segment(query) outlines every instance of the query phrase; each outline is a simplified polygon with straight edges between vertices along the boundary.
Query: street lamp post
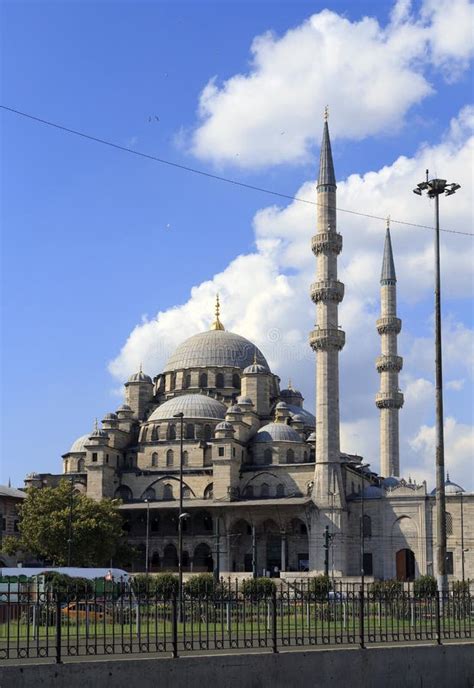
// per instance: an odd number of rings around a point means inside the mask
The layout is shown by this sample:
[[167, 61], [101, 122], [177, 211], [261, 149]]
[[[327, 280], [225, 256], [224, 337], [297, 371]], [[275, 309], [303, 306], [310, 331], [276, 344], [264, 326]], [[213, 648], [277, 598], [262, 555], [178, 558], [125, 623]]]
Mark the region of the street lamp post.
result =
[[464, 526], [463, 503], [463, 491], [459, 489], [458, 493], [460, 497], [460, 514], [461, 536], [461, 567], [462, 579], [463, 585], [465, 580], [465, 560], [464, 537]]
[[146, 540], [145, 553], [146, 559], [145, 566], [145, 570], [147, 578], [148, 583], [149, 565], [149, 538], [150, 516], [150, 500], [147, 498], [145, 501], [147, 505], [146, 522]]
[[435, 200], [435, 376], [436, 398], [436, 500], [437, 526], [436, 551], [438, 590], [442, 593], [447, 590], [446, 558], [447, 548], [446, 531], [446, 509], [445, 486], [443, 406], [442, 375], [441, 306], [440, 263], [439, 232], [439, 197], [442, 193], [448, 196], [454, 194], [461, 186], [455, 183], [448, 183], [442, 179], [435, 179], [429, 180], [429, 171], [426, 169], [426, 181], [419, 183], [413, 192], [421, 196], [423, 191], [427, 192], [428, 197]]
[[362, 589], [364, 592], [365, 578], [364, 556], [365, 552], [365, 531], [364, 526], [365, 508], [364, 485], [364, 481], [363, 470], [371, 465], [368, 463], [360, 465], [361, 477], [361, 506], [360, 529], [360, 562], [361, 584]]
[[181, 412], [173, 416], [180, 419], [180, 449], [179, 472], [179, 503], [178, 526], [178, 576], [179, 586], [178, 590], [179, 606], [179, 620], [182, 621], [183, 584], [183, 568], [182, 564], [183, 556], [183, 516], [186, 516], [183, 512], [183, 432], [184, 414]]
[[74, 478], [75, 477], [71, 476], [70, 483], [69, 508], [68, 538], [68, 551], [67, 564], [69, 568], [71, 566], [72, 556], [72, 544], [73, 522], [73, 511], [74, 489]]

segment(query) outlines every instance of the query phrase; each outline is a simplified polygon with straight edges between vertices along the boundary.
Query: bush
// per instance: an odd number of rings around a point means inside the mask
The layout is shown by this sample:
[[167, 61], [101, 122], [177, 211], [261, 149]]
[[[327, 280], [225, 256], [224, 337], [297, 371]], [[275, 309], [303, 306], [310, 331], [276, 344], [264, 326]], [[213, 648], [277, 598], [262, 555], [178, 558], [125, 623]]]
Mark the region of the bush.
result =
[[80, 577], [72, 577], [55, 571], [45, 572], [45, 581], [47, 589], [48, 589], [57, 594], [66, 595], [89, 595], [94, 593], [94, 581]]
[[209, 573], [201, 573], [189, 579], [184, 586], [184, 591], [187, 596], [198, 598], [203, 598], [212, 595], [215, 589], [215, 583], [213, 574]]
[[400, 595], [403, 589], [402, 582], [395, 579], [389, 579], [387, 580], [379, 580], [375, 581], [369, 585], [368, 590], [369, 594], [373, 595], [374, 598], [393, 599]]
[[321, 601], [327, 601], [329, 593], [332, 589], [332, 582], [329, 576], [323, 575], [322, 574], [312, 578], [308, 580], [308, 585], [307, 589], [308, 599], [312, 600]]
[[244, 597], [254, 599], [270, 598], [276, 590], [276, 586], [274, 581], [265, 577], [261, 577], [259, 578], [252, 578], [246, 579], [242, 582], [241, 589]]
[[425, 598], [434, 597], [437, 592], [437, 584], [436, 580], [433, 576], [429, 575], [424, 575], [415, 580], [414, 587], [414, 593], [415, 597], [420, 598]]
[[179, 581], [178, 577], [170, 573], [164, 573], [154, 576], [154, 592], [159, 599], [169, 599], [178, 594], [179, 586]]
[[455, 596], [468, 596], [470, 592], [469, 580], [458, 580], [453, 582], [452, 586], [452, 590]]

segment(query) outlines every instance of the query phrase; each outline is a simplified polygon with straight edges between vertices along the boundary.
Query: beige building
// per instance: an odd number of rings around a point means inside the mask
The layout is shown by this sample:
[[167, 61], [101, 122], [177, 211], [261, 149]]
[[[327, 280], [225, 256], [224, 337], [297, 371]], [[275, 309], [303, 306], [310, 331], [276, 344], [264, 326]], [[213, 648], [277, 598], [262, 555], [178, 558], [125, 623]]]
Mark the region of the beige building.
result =
[[[152, 377], [140, 370], [125, 383], [125, 403], [103, 418], [101, 426], [78, 438], [63, 456], [63, 474], [74, 479], [78, 488], [94, 498], [119, 497], [130, 541], [140, 553], [133, 566], [144, 571], [147, 529], [150, 570], [173, 570], [177, 569], [179, 474], [182, 428], [184, 569], [192, 571], [212, 570], [219, 566], [219, 572], [322, 572], [326, 568], [336, 576], [358, 576], [361, 571], [361, 521], [364, 529], [364, 570], [369, 577], [409, 579], [433, 570], [433, 535], [435, 531], [435, 498], [425, 487], [400, 478], [398, 415], [404, 400], [397, 383], [402, 360], [397, 351], [397, 336], [402, 325], [396, 314], [396, 278], [389, 229], [382, 259], [381, 292], [381, 318], [376, 322], [383, 349], [376, 363], [382, 382], [375, 401], [380, 411], [382, 476], [369, 471], [360, 456], [341, 453], [339, 442], [339, 382], [338, 359], [346, 340], [338, 321], [338, 307], [344, 296], [344, 285], [337, 279], [337, 259], [344, 242], [336, 227], [336, 185], [328, 126], [325, 120], [318, 183], [318, 225], [311, 246], [316, 262], [316, 278], [309, 291], [316, 308], [316, 324], [309, 337], [316, 360], [316, 417], [304, 408], [302, 394], [291, 386], [281, 390], [278, 374], [271, 370], [263, 352], [242, 335], [226, 331], [220, 319], [219, 302], [211, 329], [184, 340], [161, 370]], [[448, 518], [448, 571], [457, 578], [474, 576], [474, 549], [465, 545], [474, 520], [474, 498], [448, 479], [446, 483]], [[31, 474], [26, 481], [30, 485], [54, 484], [61, 476]]]
[[[18, 508], [26, 497], [26, 492], [8, 486], [0, 485], [0, 549], [4, 537], [15, 537], [19, 536], [19, 531], [18, 527], [19, 521], [19, 515]], [[16, 562], [16, 557], [8, 556], [2, 553], [0, 559], [0, 567], [5, 566], [13, 566]]]

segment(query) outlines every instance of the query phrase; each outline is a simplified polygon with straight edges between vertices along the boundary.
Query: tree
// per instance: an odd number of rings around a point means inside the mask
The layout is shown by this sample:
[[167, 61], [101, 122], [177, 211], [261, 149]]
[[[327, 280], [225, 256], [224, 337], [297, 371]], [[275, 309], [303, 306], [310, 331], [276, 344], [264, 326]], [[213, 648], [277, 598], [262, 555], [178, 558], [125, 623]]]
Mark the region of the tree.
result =
[[19, 508], [19, 537], [4, 538], [3, 549], [6, 554], [13, 554], [19, 551], [27, 552], [55, 566], [63, 566], [68, 564], [69, 539], [71, 535], [71, 566], [94, 566], [107, 565], [116, 553], [123, 545], [124, 536], [122, 516], [117, 509], [119, 501], [108, 499], [96, 501], [72, 489], [71, 483], [63, 479], [56, 488], [28, 488], [27, 497]]

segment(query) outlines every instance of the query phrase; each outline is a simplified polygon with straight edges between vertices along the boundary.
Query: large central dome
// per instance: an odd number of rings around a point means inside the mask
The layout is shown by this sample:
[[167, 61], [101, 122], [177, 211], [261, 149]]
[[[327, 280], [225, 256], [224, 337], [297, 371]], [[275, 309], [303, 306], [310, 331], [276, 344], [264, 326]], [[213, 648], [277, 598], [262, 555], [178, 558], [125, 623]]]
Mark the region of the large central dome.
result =
[[262, 353], [248, 340], [237, 334], [223, 330], [212, 330], [197, 334], [184, 341], [175, 351], [168, 360], [164, 368], [164, 372], [191, 368], [226, 367], [238, 367], [242, 370], [254, 362], [255, 356], [257, 363], [269, 370], [268, 364]]

